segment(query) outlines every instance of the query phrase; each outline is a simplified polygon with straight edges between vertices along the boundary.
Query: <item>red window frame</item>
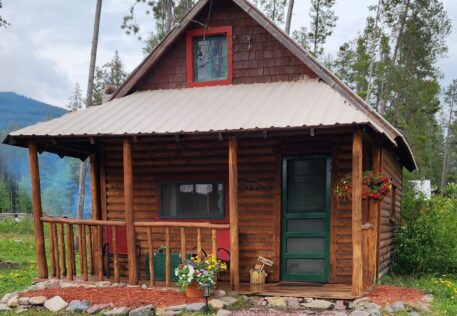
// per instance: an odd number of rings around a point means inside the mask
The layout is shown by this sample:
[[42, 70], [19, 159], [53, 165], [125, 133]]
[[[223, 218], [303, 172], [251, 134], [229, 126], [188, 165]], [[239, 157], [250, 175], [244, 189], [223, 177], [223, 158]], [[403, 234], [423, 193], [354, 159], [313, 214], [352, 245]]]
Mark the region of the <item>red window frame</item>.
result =
[[[206, 86], [227, 85], [232, 83], [233, 72], [232, 41], [232, 26], [224, 26], [220, 27], [202, 28], [198, 29], [190, 30], [186, 32], [186, 75], [187, 87], [199, 87]], [[226, 35], [227, 51], [227, 68], [227, 79], [221, 80], [206, 81], [202, 82], [194, 81], [194, 59], [193, 38], [197, 37], [208, 36], [214, 36], [217, 35]]]

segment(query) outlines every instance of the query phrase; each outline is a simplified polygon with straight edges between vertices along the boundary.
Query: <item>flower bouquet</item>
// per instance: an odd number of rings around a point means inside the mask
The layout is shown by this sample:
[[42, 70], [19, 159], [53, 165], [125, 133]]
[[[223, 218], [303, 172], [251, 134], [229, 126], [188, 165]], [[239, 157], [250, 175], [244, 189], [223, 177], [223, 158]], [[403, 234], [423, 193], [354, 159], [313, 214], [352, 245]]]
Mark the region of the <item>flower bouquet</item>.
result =
[[203, 297], [202, 284], [209, 284], [214, 285], [216, 282], [218, 272], [227, 270], [227, 265], [210, 254], [208, 257], [203, 260], [193, 258], [178, 266], [175, 270], [175, 274], [178, 278], [178, 285], [183, 289], [185, 289], [188, 297]]
[[[371, 171], [367, 171], [363, 173], [362, 186], [362, 198], [375, 200], [376, 201], [381, 201], [388, 193], [392, 191], [392, 182], [390, 178], [383, 176], [377, 174]], [[336, 196], [338, 200], [343, 201], [352, 200], [352, 179], [351, 174], [347, 174], [339, 180], [334, 191]]]

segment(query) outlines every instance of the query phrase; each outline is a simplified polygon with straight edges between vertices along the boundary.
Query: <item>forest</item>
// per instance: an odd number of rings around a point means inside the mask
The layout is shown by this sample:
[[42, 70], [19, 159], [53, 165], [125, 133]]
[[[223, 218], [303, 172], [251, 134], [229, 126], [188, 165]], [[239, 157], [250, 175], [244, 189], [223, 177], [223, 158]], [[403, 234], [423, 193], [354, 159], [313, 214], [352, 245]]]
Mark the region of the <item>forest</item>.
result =
[[[457, 181], [457, 125], [455, 103], [457, 96], [457, 80], [452, 80], [448, 87], [440, 84], [443, 74], [437, 65], [438, 60], [445, 57], [448, 50], [447, 41], [451, 31], [451, 21], [441, 0], [379, 0], [369, 7], [369, 15], [364, 18], [365, 24], [356, 37], [339, 44], [339, 51], [334, 55], [326, 51], [326, 44], [332, 41], [332, 34], [338, 23], [338, 13], [335, 9], [336, 0], [308, 0], [309, 25], [301, 23], [299, 28], [291, 31], [291, 20], [298, 17], [293, 0], [253, 0], [255, 4], [271, 19], [292, 36], [294, 40], [332, 71], [376, 110], [405, 134], [415, 155], [419, 169], [413, 173], [404, 172], [407, 179], [430, 179], [434, 192], [444, 192], [446, 185]], [[119, 24], [125, 33], [132, 36], [132, 40], [140, 40], [143, 44], [143, 52], [146, 56], [170, 30], [178, 24], [180, 19], [195, 4], [194, 0], [132, 0]], [[43, 190], [45, 211], [62, 212], [77, 206], [79, 161], [73, 160], [61, 160], [55, 157], [49, 167], [44, 163]], [[2, 147], [0, 152], [0, 202], [0, 212], [15, 210], [30, 211], [30, 201], [28, 197], [28, 173], [18, 171], [6, 152], [16, 150]], [[106, 85], [120, 86], [128, 76], [117, 50], [110, 62], [96, 66], [91, 99], [92, 105], [101, 105]], [[28, 118], [33, 112], [33, 106], [17, 115], [11, 112], [3, 114], [0, 120], [0, 130], [3, 135], [16, 128], [35, 122]], [[73, 92], [68, 101], [67, 111], [76, 111], [85, 107], [87, 103], [79, 84], [75, 83]], [[150, 16], [155, 26], [152, 32], [146, 32], [136, 19], [139, 14]], [[52, 173], [54, 163], [60, 165], [58, 178], [65, 179], [65, 185], [60, 185], [59, 181], [48, 179], [46, 172]], [[39, 120], [45, 120], [62, 114], [62, 112], [39, 117]], [[0, 15], [0, 27], [8, 27], [8, 22]], [[84, 209], [88, 210], [89, 200], [86, 196]]]

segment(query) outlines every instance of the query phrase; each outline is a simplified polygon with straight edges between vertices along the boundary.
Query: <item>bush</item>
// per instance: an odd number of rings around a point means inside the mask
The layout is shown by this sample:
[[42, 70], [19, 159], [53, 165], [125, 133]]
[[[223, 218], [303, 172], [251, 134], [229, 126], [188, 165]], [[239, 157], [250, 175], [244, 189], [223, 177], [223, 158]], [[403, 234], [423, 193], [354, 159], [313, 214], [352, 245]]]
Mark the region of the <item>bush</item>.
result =
[[431, 200], [425, 200], [423, 196], [419, 196], [412, 188], [406, 186], [403, 199], [402, 216], [399, 224], [396, 228], [394, 242], [395, 240], [395, 249], [393, 259], [393, 272], [401, 274], [414, 274], [437, 273], [444, 274], [457, 272], [457, 186], [450, 185], [445, 195], [439, 195], [433, 196]]

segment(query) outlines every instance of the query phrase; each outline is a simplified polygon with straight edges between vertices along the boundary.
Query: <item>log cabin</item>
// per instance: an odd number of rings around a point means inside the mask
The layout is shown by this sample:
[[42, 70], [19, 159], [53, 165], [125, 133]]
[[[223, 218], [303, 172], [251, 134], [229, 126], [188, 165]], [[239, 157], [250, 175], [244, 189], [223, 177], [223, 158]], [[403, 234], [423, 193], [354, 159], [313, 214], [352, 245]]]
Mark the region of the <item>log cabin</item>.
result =
[[[241, 293], [339, 298], [359, 297], [387, 271], [393, 247], [393, 222], [400, 212], [402, 192], [402, 169], [416, 170], [414, 157], [404, 136], [311, 55], [297, 44], [247, 0], [200, 0], [130, 75], [105, 104], [66, 114], [62, 117], [11, 132], [2, 142], [29, 149], [38, 272], [39, 278], [125, 281], [131, 284], [146, 283], [152, 286], [173, 286], [173, 259], [184, 260], [192, 251], [199, 257], [224, 250], [230, 268], [226, 277], [228, 289]], [[53, 218], [43, 215], [41, 203], [38, 155], [43, 151], [90, 161], [92, 219]], [[390, 177], [393, 184], [393, 191], [380, 202], [362, 199], [362, 176], [368, 170]], [[272, 260], [265, 285], [253, 287], [249, 283], [249, 272], [257, 262], [259, 256]], [[339, 201], [334, 194], [336, 182], [348, 173], [352, 177], [352, 201]], [[154, 268], [159, 247], [163, 251], [164, 278], [159, 280]], [[78, 233], [77, 243], [80, 260], [75, 260], [74, 232]], [[49, 244], [45, 244], [44, 225], [49, 225]]]

